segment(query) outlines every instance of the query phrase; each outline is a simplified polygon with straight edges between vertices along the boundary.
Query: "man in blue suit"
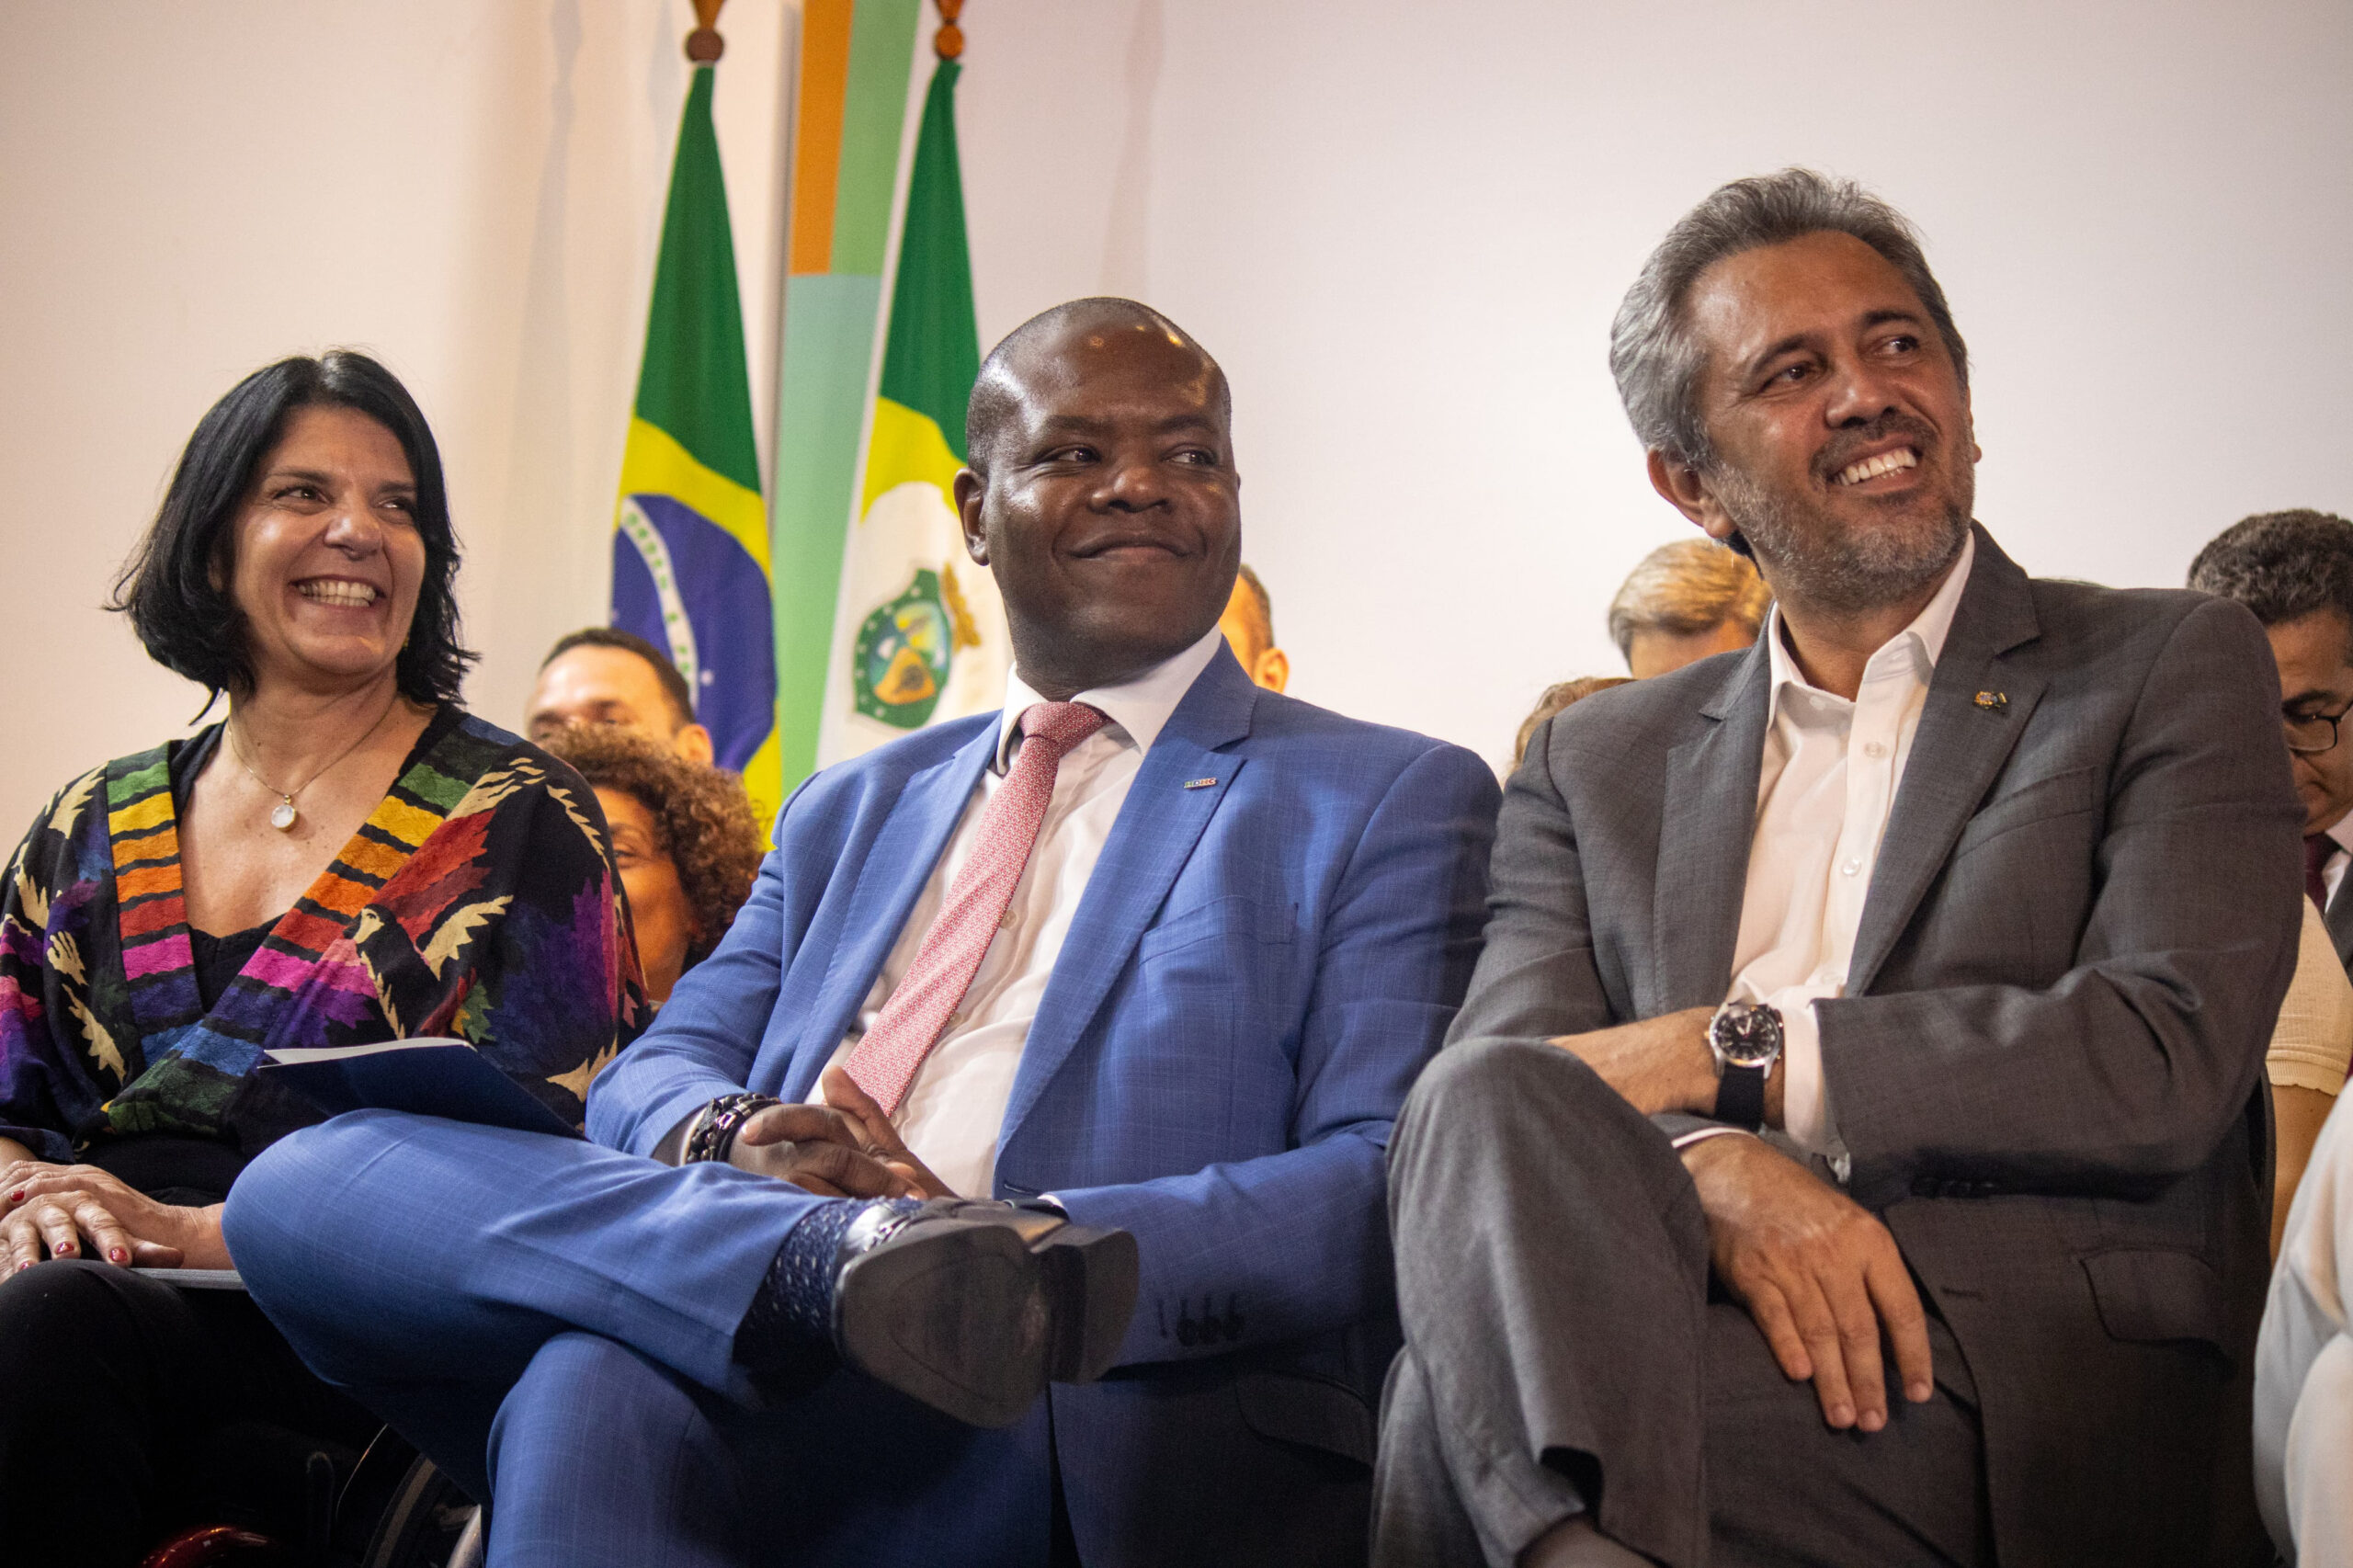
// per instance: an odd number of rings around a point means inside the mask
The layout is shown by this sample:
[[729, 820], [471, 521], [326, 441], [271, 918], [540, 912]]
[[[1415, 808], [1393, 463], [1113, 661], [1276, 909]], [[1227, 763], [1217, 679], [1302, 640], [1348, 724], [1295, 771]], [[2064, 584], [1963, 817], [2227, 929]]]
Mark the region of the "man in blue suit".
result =
[[999, 582], [1017, 653], [1005, 715], [942, 724], [815, 777], [787, 804], [756, 889], [726, 939], [594, 1088], [586, 1143], [369, 1110], [293, 1135], [248, 1167], [230, 1198], [225, 1233], [256, 1298], [324, 1377], [352, 1389], [492, 1504], [491, 1560], [529, 1563], [1346, 1563], [1364, 1556], [1374, 1395], [1395, 1340], [1382, 1167], [1392, 1118], [1451, 1019], [1476, 956], [1497, 789], [1475, 756], [1424, 737], [1347, 720], [1251, 686], [1217, 630], [1240, 558], [1228, 389], [1217, 364], [1172, 323], [1129, 301], [1079, 301], [1026, 324], [994, 351], [974, 391], [958, 497], [970, 551]]

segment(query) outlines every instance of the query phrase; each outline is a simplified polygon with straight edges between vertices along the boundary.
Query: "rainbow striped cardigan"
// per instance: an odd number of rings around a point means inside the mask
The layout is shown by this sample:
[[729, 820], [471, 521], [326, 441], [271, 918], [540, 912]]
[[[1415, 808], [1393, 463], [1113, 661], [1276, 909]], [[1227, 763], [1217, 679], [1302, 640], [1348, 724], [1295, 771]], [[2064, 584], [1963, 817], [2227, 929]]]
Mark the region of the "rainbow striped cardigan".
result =
[[183, 747], [209, 743], [206, 733], [109, 763], [68, 785], [40, 817], [8, 864], [0, 895], [0, 1130], [50, 1160], [65, 1161], [99, 1140], [151, 1132], [225, 1140], [246, 1155], [315, 1116], [250, 1075], [267, 1051], [433, 1035], [460, 1036], [576, 1124], [589, 1079], [641, 1026], [642, 989], [600, 811], [576, 775], [524, 741], [447, 706], [424, 731], [391, 791], [208, 1011], [199, 1000], [185, 911], [171, 765]]

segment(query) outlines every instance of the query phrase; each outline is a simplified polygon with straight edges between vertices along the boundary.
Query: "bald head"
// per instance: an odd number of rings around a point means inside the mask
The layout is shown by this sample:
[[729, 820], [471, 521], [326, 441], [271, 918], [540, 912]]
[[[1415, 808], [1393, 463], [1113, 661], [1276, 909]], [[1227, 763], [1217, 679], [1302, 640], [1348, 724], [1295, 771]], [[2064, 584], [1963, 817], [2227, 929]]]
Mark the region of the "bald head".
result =
[[1222, 370], [1193, 339], [1155, 312], [1128, 300], [1092, 299], [1068, 303], [1026, 323], [994, 349], [981, 373], [968, 408], [968, 467], [956, 476], [956, 499], [969, 554], [992, 572], [1005, 605], [1017, 669], [1035, 692], [1052, 700], [1135, 678], [1211, 633], [1228, 599], [1239, 562], [1238, 477], [1233, 462], [1229, 393]]
[[1172, 364], [1179, 378], [1194, 376], [1221, 423], [1231, 424], [1231, 394], [1223, 371], [1211, 356], [1172, 321], [1140, 302], [1118, 297], [1091, 297], [1057, 304], [1017, 326], [995, 346], [983, 363], [968, 403], [965, 446], [972, 467], [986, 472], [998, 434], [1019, 414], [1024, 388], [1040, 382], [1065, 384], [1085, 372], [1086, 360], [1142, 346], [1128, 340], [1154, 340], [1166, 346], [1171, 359], [1190, 358], [1190, 368]]

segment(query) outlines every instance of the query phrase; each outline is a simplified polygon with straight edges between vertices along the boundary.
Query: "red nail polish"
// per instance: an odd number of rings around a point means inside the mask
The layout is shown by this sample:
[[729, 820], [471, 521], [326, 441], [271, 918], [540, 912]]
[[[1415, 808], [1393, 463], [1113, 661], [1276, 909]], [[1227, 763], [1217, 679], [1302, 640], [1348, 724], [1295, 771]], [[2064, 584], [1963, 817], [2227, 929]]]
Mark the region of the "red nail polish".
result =
[[123, 1249], [117, 1247], [109, 1250], [108, 1256], [110, 1260], [117, 1263], [120, 1263], [126, 1260], [127, 1256]]
[[26, 1194], [20, 1189], [11, 1193], [9, 1201], [13, 1203], [21, 1201]]
[[56, 1256], [77, 1256], [77, 1247], [71, 1243], [56, 1250]]

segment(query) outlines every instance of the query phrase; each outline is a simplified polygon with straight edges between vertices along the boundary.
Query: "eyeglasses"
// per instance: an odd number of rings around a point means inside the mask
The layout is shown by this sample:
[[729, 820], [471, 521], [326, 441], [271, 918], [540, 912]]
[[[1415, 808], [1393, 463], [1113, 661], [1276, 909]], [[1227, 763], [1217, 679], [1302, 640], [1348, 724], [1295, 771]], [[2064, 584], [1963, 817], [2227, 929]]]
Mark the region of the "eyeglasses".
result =
[[2338, 742], [2341, 722], [2349, 714], [2353, 714], [2353, 702], [2334, 713], [2316, 713], [2299, 716], [2282, 716], [2289, 751], [2295, 754], [2316, 755], [2333, 750]]

